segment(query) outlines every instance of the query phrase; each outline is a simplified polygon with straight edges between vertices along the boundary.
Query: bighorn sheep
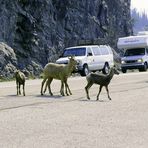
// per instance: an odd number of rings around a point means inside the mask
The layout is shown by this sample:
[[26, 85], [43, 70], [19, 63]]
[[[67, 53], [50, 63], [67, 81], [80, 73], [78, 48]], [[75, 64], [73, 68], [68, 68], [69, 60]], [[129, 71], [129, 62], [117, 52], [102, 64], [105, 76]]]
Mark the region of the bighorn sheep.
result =
[[23, 94], [25, 97], [25, 77], [24, 73], [18, 70], [15, 72], [16, 83], [17, 91], [17, 95], [21, 95], [20, 86], [23, 85]]
[[[44, 76], [41, 86], [41, 95], [43, 95], [43, 88], [45, 81], [46, 83], [46, 86], [44, 92], [46, 91], [47, 85], [49, 90], [50, 95], [53, 95], [51, 91], [50, 85], [53, 79], [56, 79], [61, 80], [61, 87], [60, 92], [63, 97], [65, 95], [64, 92], [64, 83], [65, 85], [65, 91], [66, 95], [71, 95], [72, 95], [72, 94], [69, 87], [67, 83], [67, 80], [68, 78], [75, 69], [77, 63], [75, 59], [73, 58], [75, 57], [70, 57], [69, 59], [69, 63], [67, 65], [63, 64], [49, 63], [46, 65], [43, 72]], [[46, 82], [47, 78], [49, 80]], [[69, 94], [68, 93], [69, 90]]]
[[90, 87], [94, 84], [96, 84], [100, 85], [100, 87], [99, 92], [97, 96], [97, 100], [99, 100], [99, 96], [103, 86], [105, 86], [108, 96], [109, 100], [111, 100], [111, 98], [109, 94], [108, 86], [110, 82], [113, 77], [114, 74], [119, 74], [119, 73], [115, 67], [113, 67], [109, 70], [111, 71], [106, 75], [99, 73], [101, 74], [94, 73], [90, 73], [90, 74], [86, 76], [87, 82], [88, 82], [85, 88], [86, 93], [87, 97], [87, 99], [90, 99], [88, 89], [89, 91]]

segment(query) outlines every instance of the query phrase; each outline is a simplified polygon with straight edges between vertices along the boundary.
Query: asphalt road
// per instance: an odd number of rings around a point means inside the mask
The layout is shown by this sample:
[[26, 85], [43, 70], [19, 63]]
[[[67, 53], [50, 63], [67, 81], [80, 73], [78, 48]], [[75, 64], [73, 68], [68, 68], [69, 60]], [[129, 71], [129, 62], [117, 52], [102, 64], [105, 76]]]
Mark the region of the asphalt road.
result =
[[69, 78], [68, 81], [70, 87], [73, 94], [72, 96], [60, 96], [59, 90], [60, 88], [60, 81], [54, 80], [51, 85], [54, 96], [49, 96], [47, 91], [44, 96], [40, 96], [40, 90], [41, 80], [26, 80], [26, 96], [16, 96], [16, 90], [15, 81], [11, 82], [1, 82], [0, 85], [0, 148], [147, 148], [148, 146], [148, 73], [146, 72], [136, 73], [132, 73], [116, 75], [113, 78], [109, 86], [111, 101], [108, 100], [104, 87], [100, 96], [100, 101], [96, 101], [96, 96], [98, 92], [98, 86], [94, 85], [90, 90], [90, 101], [86, 99], [86, 95], [84, 89], [86, 82], [85, 77], [77, 77]]

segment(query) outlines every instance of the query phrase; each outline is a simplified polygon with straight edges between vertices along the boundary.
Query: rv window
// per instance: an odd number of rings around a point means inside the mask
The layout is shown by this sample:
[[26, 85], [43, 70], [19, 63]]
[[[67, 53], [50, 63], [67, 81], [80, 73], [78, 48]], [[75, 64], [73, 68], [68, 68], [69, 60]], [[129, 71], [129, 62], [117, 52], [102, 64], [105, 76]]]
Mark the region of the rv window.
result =
[[124, 55], [126, 56], [130, 56], [141, 55], [145, 55], [145, 48], [138, 48], [134, 49], [127, 49]]

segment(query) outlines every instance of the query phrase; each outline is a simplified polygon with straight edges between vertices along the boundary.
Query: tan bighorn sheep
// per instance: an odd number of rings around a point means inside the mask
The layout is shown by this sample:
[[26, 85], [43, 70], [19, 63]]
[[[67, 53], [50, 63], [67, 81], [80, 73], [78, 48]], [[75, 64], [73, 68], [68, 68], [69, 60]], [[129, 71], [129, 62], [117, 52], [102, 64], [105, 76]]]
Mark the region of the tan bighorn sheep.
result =
[[16, 83], [17, 91], [17, 95], [21, 95], [21, 93], [20, 86], [23, 85], [23, 94], [25, 97], [25, 77], [24, 73], [19, 70], [18, 69], [15, 73]]
[[[51, 91], [50, 85], [53, 79], [56, 79], [61, 80], [61, 87], [60, 92], [63, 97], [65, 95], [64, 92], [64, 83], [65, 85], [65, 91], [66, 95], [71, 95], [72, 95], [72, 94], [68, 85], [67, 80], [68, 78], [72, 73], [75, 69], [77, 63], [75, 59], [73, 58], [75, 57], [70, 57], [69, 60], [68, 64], [62, 64], [50, 63], [46, 64], [45, 69], [44, 67], [43, 76], [44, 74], [43, 80], [41, 86], [41, 95], [43, 95], [43, 87], [45, 82], [47, 83], [46, 84], [44, 92], [45, 92], [48, 85], [50, 95], [53, 95]], [[49, 80], [46, 82], [47, 78]]]
[[99, 92], [97, 96], [97, 100], [99, 100], [99, 96], [103, 86], [105, 86], [108, 96], [109, 100], [111, 100], [111, 98], [109, 94], [108, 86], [110, 82], [113, 77], [114, 74], [119, 74], [119, 73], [115, 67], [113, 67], [109, 70], [111, 71], [106, 75], [99, 73], [101, 74], [95, 73], [90, 73], [90, 74], [86, 76], [87, 82], [88, 82], [85, 88], [86, 93], [87, 97], [87, 99], [90, 99], [89, 95], [89, 91], [88, 91], [93, 84], [97, 84], [101, 86], [100, 87]]

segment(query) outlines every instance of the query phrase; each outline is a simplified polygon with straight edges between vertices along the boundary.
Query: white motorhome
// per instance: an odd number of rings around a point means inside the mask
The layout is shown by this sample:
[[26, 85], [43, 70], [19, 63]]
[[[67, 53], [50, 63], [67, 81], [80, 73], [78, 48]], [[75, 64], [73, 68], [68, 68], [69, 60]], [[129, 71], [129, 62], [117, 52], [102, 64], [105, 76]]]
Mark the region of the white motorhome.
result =
[[125, 72], [129, 69], [139, 69], [139, 71], [146, 71], [148, 67], [148, 34], [146, 34], [141, 32], [136, 36], [132, 36], [120, 38], [118, 40], [117, 47], [120, 49], [124, 49], [124, 55], [121, 59], [121, 68], [123, 73], [127, 73]]

